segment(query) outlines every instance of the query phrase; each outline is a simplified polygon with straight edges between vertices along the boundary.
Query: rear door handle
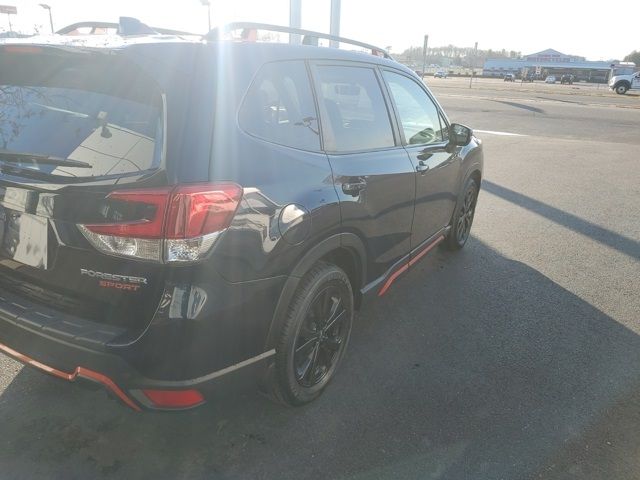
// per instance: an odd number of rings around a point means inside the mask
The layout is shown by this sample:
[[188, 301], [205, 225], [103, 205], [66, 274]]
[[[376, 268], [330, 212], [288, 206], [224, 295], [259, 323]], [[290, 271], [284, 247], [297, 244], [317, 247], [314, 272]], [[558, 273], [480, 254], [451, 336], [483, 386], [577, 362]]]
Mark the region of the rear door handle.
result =
[[416, 167], [416, 171], [422, 174], [425, 174], [429, 169], [429, 165], [424, 161], [422, 160], [421, 159]]
[[342, 184], [342, 189], [344, 193], [349, 195], [356, 196], [363, 190], [366, 188], [367, 183], [363, 179], [359, 179], [353, 182], [346, 182]]

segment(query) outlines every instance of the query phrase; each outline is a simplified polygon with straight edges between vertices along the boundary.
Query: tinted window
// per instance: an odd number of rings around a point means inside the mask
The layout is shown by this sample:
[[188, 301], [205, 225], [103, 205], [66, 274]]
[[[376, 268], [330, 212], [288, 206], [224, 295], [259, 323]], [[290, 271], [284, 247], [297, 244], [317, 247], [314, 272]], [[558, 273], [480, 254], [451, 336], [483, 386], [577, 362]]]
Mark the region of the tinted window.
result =
[[391, 72], [385, 70], [384, 77], [388, 85], [397, 108], [406, 142], [410, 144], [426, 144], [442, 142], [443, 140], [438, 111], [434, 103], [426, 93], [416, 82], [405, 76]]
[[320, 150], [317, 116], [306, 67], [303, 61], [288, 61], [268, 64], [262, 67], [251, 87], [240, 111], [240, 124], [246, 132], [268, 141], [292, 147], [308, 150]]
[[360, 67], [320, 66], [318, 70], [318, 79], [320, 87], [320, 97], [326, 148], [331, 151], [345, 152], [390, 147], [395, 145], [393, 134], [383, 95], [373, 69]]
[[[37, 170], [39, 174], [73, 177], [86, 177], [132, 173], [158, 166], [163, 148], [163, 98], [152, 80], [130, 65], [106, 58], [83, 58], [84, 56], [62, 56], [8, 54], [0, 57], [0, 149], [5, 161], [13, 160], [11, 164], [23, 169]], [[24, 153], [56, 157], [83, 162], [85, 167], [51, 165], [29, 161], [18, 161], [11, 155]]]

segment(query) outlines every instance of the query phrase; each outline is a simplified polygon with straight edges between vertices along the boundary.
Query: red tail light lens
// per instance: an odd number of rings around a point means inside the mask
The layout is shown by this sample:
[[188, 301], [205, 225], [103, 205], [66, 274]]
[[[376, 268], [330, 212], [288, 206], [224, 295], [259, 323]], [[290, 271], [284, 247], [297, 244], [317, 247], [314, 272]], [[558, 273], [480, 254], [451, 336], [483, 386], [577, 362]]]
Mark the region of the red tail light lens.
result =
[[[108, 235], [122, 237], [130, 237], [150, 239], [161, 239], [164, 235], [164, 225], [165, 213], [172, 189], [166, 188], [164, 189], [133, 190], [127, 191], [118, 191], [110, 193], [107, 197], [108, 200], [113, 200], [136, 204], [142, 204], [150, 207], [149, 217], [142, 220], [113, 224], [84, 225], [86, 228], [95, 233], [103, 235]], [[151, 210], [155, 207], [155, 211]]]
[[205, 400], [202, 394], [196, 390], [150, 390], [142, 390], [143, 394], [151, 401], [154, 407], [159, 408], [173, 408], [177, 409], [194, 407], [204, 403]]
[[117, 191], [108, 195], [107, 200], [125, 202], [140, 208], [143, 218], [139, 220], [106, 224], [80, 225], [80, 229], [93, 246], [106, 253], [115, 255], [156, 261], [177, 262], [190, 262], [199, 260], [207, 253], [215, 241], [219, 233], [230, 225], [242, 197], [243, 189], [239, 185], [230, 183], [180, 185], [174, 188], [146, 189]]
[[192, 238], [223, 230], [229, 226], [234, 215], [242, 195], [242, 188], [235, 184], [219, 184], [213, 188], [209, 185], [191, 185], [179, 187], [173, 192], [167, 217], [166, 238], [177, 239]]

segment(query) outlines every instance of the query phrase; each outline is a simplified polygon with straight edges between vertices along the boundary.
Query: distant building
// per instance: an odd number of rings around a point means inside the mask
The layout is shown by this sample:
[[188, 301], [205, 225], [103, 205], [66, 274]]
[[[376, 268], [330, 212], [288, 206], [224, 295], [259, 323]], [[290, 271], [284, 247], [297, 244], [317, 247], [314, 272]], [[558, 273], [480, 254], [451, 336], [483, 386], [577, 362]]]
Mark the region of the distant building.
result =
[[525, 70], [532, 73], [540, 72], [539, 76], [553, 75], [572, 74], [579, 80], [602, 82], [606, 81], [611, 68], [610, 62], [604, 61], [589, 61], [582, 57], [564, 54], [552, 49], [546, 50], [525, 56], [521, 59], [509, 59], [505, 58], [487, 59], [483, 67], [483, 76], [494, 77], [502, 77], [509, 72], [521, 76]]

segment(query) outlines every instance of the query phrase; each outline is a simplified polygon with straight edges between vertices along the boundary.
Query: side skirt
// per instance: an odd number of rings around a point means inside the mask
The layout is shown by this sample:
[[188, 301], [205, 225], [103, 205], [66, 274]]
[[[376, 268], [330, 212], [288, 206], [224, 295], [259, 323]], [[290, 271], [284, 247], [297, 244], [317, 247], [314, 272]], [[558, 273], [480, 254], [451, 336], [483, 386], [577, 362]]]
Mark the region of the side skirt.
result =
[[429, 252], [445, 239], [451, 228], [450, 226], [443, 229], [412, 250], [412, 251], [393, 266], [383, 275], [367, 285], [361, 291], [364, 297], [373, 296], [375, 291], [377, 296], [381, 296], [385, 294], [391, 285], [397, 278], [420, 260]]

